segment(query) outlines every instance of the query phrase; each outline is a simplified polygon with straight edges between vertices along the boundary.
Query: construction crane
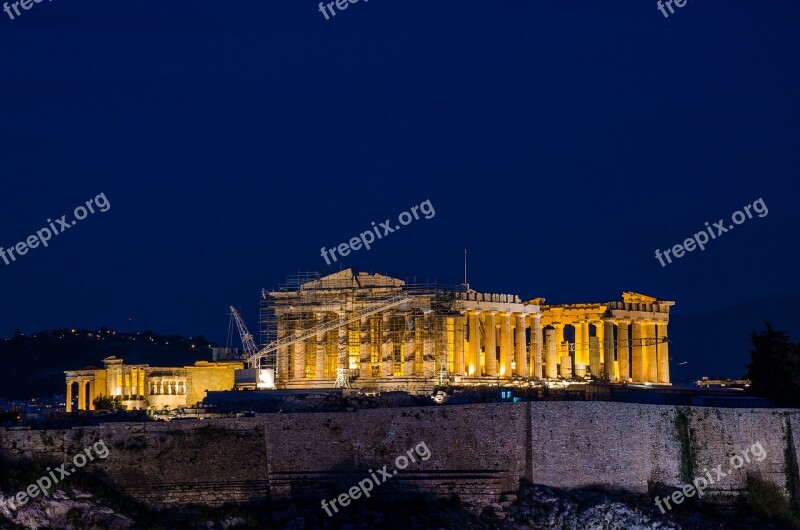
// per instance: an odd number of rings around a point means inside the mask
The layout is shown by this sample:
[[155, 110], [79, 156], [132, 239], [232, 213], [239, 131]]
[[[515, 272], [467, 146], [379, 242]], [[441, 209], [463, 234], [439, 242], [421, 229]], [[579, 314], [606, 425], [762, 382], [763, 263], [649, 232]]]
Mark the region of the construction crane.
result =
[[235, 321], [241, 338], [245, 354], [248, 358], [256, 354], [259, 349], [255, 342], [253, 336], [249, 331], [240, 315], [238, 311], [234, 306], [230, 306], [231, 316]]
[[[247, 356], [247, 363], [251, 368], [271, 371], [274, 377], [277, 360], [277, 352], [281, 349], [317, 336], [317, 334], [338, 329], [365, 318], [411, 301], [409, 296], [402, 294], [369, 305], [353, 313], [311, 328], [303, 332], [279, 339], [268, 344], [259, 350], [256, 346], [252, 336], [249, 332], [235, 309], [231, 307]], [[341, 387], [348, 385], [347, 351], [339, 353], [339, 366], [336, 385]]]

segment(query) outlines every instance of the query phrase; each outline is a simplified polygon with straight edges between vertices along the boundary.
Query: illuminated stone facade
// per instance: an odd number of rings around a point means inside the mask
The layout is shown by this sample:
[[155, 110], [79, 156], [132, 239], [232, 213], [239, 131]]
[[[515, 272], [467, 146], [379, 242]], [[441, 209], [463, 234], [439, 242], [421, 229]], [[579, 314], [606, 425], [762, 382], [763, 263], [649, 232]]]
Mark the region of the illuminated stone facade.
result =
[[[262, 293], [262, 326], [271, 329], [279, 347], [267, 364], [273, 365], [277, 388], [306, 389], [342, 387], [423, 392], [444, 383], [468, 385], [512, 384], [535, 380], [588, 380], [593, 378], [616, 382], [670, 384], [667, 330], [671, 302], [627, 291], [620, 301], [586, 304], [546, 305], [541, 297], [525, 301], [512, 294], [481, 293], [468, 288], [413, 284], [380, 274], [356, 273], [350, 269], [301, 283], [294, 288]], [[68, 411], [75, 396], [80, 410], [92, 408], [91, 400], [100, 395], [121, 396], [126, 408], [172, 409], [201, 402], [207, 390], [230, 390], [236, 387], [236, 370], [244, 368], [243, 361], [198, 362], [183, 368], [161, 368], [126, 364], [111, 356], [103, 361], [106, 368], [66, 372]], [[361, 318], [359, 313], [398, 297], [404, 302]]]
[[73, 399], [77, 397], [77, 410], [94, 410], [93, 400], [101, 395], [112, 398], [121, 397], [123, 406], [127, 409], [173, 409], [202, 402], [206, 395], [206, 391], [228, 390], [233, 387], [235, 370], [243, 367], [242, 362], [216, 362], [198, 361], [192, 366], [172, 368], [152, 367], [148, 365], [125, 365], [122, 359], [110, 357], [103, 360], [104, 369], [91, 368], [66, 372], [66, 392], [67, 413], [73, 410]]
[[670, 384], [667, 332], [671, 302], [631, 292], [623, 293], [622, 300], [595, 304], [545, 305], [542, 297], [523, 302], [517, 295], [482, 293], [469, 289], [448, 289], [426, 285], [409, 285], [398, 279], [378, 274], [357, 273], [349, 269], [288, 289], [266, 293], [262, 296], [272, 315], [268, 324], [276, 327], [278, 341], [285, 341], [336, 320], [351, 319], [358, 311], [394, 296], [407, 295], [410, 302], [278, 349], [275, 361], [278, 388], [331, 388], [337, 381], [337, 369], [347, 369], [349, 386], [357, 387], [408, 390], [440, 383], [483, 384], [515, 380], [599, 377], [614, 382]]

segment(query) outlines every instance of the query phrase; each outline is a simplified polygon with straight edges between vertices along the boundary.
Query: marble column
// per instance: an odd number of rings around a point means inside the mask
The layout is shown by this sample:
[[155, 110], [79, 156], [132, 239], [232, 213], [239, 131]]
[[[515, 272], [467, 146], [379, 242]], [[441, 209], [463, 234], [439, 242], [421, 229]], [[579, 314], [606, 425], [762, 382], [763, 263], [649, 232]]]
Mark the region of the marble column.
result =
[[513, 352], [513, 337], [511, 329], [511, 314], [507, 312], [500, 313], [500, 367], [499, 376], [509, 378], [512, 376], [511, 363]]
[[453, 370], [455, 375], [463, 376], [465, 372], [465, 334], [464, 332], [465, 318], [461, 315], [453, 317], [454, 327], [454, 368]]
[[545, 329], [545, 345], [546, 349], [545, 362], [545, 376], [549, 379], [555, 379], [558, 375], [558, 361], [556, 344], [555, 329]]
[[601, 378], [601, 363], [603, 356], [604, 327], [602, 321], [597, 321], [593, 323], [595, 328], [596, 346], [590, 347], [590, 363], [591, 373], [594, 378]]
[[[670, 384], [669, 363], [668, 341], [658, 342], [658, 366], [657, 375], [658, 383], [665, 384]], [[658, 323], [658, 339], [661, 340], [667, 337], [667, 323]]]
[[369, 317], [362, 317], [360, 321], [360, 334], [359, 357], [359, 378], [369, 377], [371, 372], [370, 365], [371, 326]]
[[469, 332], [469, 355], [467, 365], [467, 369], [470, 376], [478, 377], [481, 375], [480, 346], [479, 311], [468, 311]]
[[[390, 324], [389, 329], [390, 344], [389, 346], [390, 360], [389, 364], [390, 370], [386, 375], [397, 376], [402, 376], [404, 372], [403, 345], [404, 347], [403, 332], [398, 330], [400, 315], [392, 315], [389, 319]], [[396, 352], [399, 345], [400, 354], [398, 363]]]
[[575, 361], [574, 365], [575, 375], [579, 377], [584, 377], [586, 374], [586, 352], [586, 348], [588, 340], [588, 329], [584, 329], [584, 323], [582, 322], [573, 323], [575, 335], [574, 343], [575, 353], [574, 352]]
[[[305, 378], [305, 363], [306, 365], [305, 352], [306, 346], [305, 341], [295, 342], [292, 349], [293, 353], [292, 380], [300, 380]], [[294, 329], [294, 334], [298, 335], [303, 333], [303, 327], [304, 319], [300, 319], [295, 322]]]
[[78, 404], [78, 410], [86, 410], [86, 381], [80, 379], [79, 383]]
[[644, 382], [645, 378], [642, 347], [641, 340], [643, 337], [643, 325], [642, 321], [632, 321], [631, 348], [631, 376], [634, 382]]
[[436, 368], [434, 356], [434, 351], [435, 345], [432, 338], [435, 332], [433, 329], [432, 311], [424, 311], [423, 322], [424, 320], [423, 347], [423, 373], [434, 373]]
[[624, 382], [628, 382], [631, 376], [630, 371], [629, 326], [629, 321], [617, 321], [617, 349], [618, 375], [619, 381]]
[[[278, 347], [276, 353], [276, 364], [277, 372], [275, 375], [276, 382], [284, 382], [288, 377], [288, 368], [289, 364], [288, 355], [288, 347], [284, 345]], [[277, 339], [280, 341], [286, 341], [289, 334], [287, 318], [284, 316], [279, 318], [277, 326]]]
[[[336, 369], [347, 368], [349, 367], [349, 362], [348, 357], [349, 353], [348, 344], [349, 344], [348, 329], [348, 325], [341, 325], [337, 328], [338, 344]], [[340, 324], [346, 320], [346, 314], [343, 310], [336, 313], [340, 321]]]
[[526, 322], [525, 315], [518, 312], [515, 316], [515, 332], [516, 336], [515, 359], [515, 369], [514, 374], [518, 376], [529, 377], [528, 366], [528, 352], [526, 336]]
[[583, 336], [583, 343], [581, 363], [587, 366], [590, 362], [589, 355], [589, 349], [588, 345], [590, 336], [589, 325], [589, 320], [585, 320], [580, 323], [582, 338]]
[[647, 341], [643, 348], [643, 358], [645, 362], [645, 372], [647, 382], [656, 383], [658, 382], [658, 377], [657, 373], [658, 365], [656, 344], [654, 344], [656, 332], [656, 324], [653, 322], [647, 322], [643, 323], [644, 337]]
[[414, 324], [414, 317], [409, 313], [405, 313], [405, 320], [404, 342], [403, 351], [403, 357], [405, 365], [404, 370], [405, 376], [413, 376], [414, 364], [415, 331], [412, 331]]
[[425, 340], [424, 319], [424, 315], [415, 315], [414, 352], [414, 367], [413, 372], [415, 376], [423, 375], [424, 371]]
[[541, 320], [541, 316], [537, 314], [532, 316], [531, 337], [531, 347], [533, 350], [532, 355], [533, 377], [538, 379], [542, 377], [542, 341]]
[[603, 364], [604, 362], [603, 374], [607, 377], [609, 381], [617, 381], [617, 376], [614, 359], [614, 350], [613, 346], [614, 342], [614, 322], [607, 320], [602, 321], [603, 333], [603, 340], [601, 346], [603, 354]]
[[572, 377], [572, 358], [568, 355], [564, 355], [561, 357], [560, 374], [562, 378], [568, 379]]
[[72, 401], [73, 397], [72, 393], [73, 381], [67, 381], [66, 386], [66, 412], [72, 412]]
[[555, 332], [556, 354], [557, 363], [560, 365], [566, 364], [563, 360], [564, 355], [565, 356], [569, 357], [569, 351], [568, 344], [566, 344], [564, 336], [564, 329], [565, 325], [561, 323], [552, 323]]
[[[325, 332], [317, 332], [315, 339], [315, 378], [319, 379], [323, 379], [324, 375], [325, 338]], [[315, 322], [318, 326], [324, 323], [324, 314], [315, 314]]]
[[[93, 402], [95, 395], [95, 382], [91, 380], [88, 384], [88, 410], [95, 410], [95, 406]], [[136, 399], [133, 395], [131, 399]]]
[[382, 316], [381, 329], [381, 359], [380, 363], [381, 367], [381, 377], [391, 376], [393, 374], [392, 367], [393, 351], [392, 353], [392, 343], [390, 340], [389, 325], [390, 319], [389, 315], [384, 313]]
[[496, 346], [496, 338], [495, 311], [487, 311], [484, 318], [485, 342], [485, 375], [489, 377], [497, 377]]

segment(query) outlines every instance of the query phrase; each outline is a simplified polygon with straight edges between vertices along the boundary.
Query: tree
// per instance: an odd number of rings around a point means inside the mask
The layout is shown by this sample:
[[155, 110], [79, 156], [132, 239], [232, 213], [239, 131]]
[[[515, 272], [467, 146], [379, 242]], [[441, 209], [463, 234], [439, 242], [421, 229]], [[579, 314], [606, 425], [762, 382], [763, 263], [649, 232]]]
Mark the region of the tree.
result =
[[800, 345], [792, 343], [789, 337], [785, 332], [773, 330], [769, 323], [765, 322], [765, 331], [761, 333], [752, 332], [751, 337], [752, 346], [749, 352], [752, 360], [747, 366], [747, 372], [745, 377], [751, 381], [751, 393], [766, 398], [778, 405], [792, 407], [800, 405]]
[[96, 410], [105, 410], [109, 411], [118, 410], [122, 408], [121, 401], [122, 401], [120, 396], [115, 396], [113, 399], [104, 395], [98, 395], [92, 402]]

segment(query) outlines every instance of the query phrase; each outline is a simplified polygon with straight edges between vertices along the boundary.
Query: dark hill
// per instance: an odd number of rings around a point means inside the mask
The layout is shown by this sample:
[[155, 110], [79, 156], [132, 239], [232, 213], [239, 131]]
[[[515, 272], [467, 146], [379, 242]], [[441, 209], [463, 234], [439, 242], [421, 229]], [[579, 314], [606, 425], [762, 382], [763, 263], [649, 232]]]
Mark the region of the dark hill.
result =
[[106, 330], [61, 329], [39, 332], [28, 336], [17, 334], [12, 338], [0, 340], [0, 357], [3, 361], [3, 369], [0, 373], [0, 396], [8, 400], [17, 400], [65, 393], [64, 371], [90, 367], [102, 367], [102, 359], [111, 355], [124, 359], [127, 364], [148, 364], [152, 366], [177, 366], [190, 365], [199, 360], [211, 360], [211, 348], [218, 345], [209, 342], [202, 336], [191, 338], [160, 335], [149, 330], [139, 333], [124, 333]]

